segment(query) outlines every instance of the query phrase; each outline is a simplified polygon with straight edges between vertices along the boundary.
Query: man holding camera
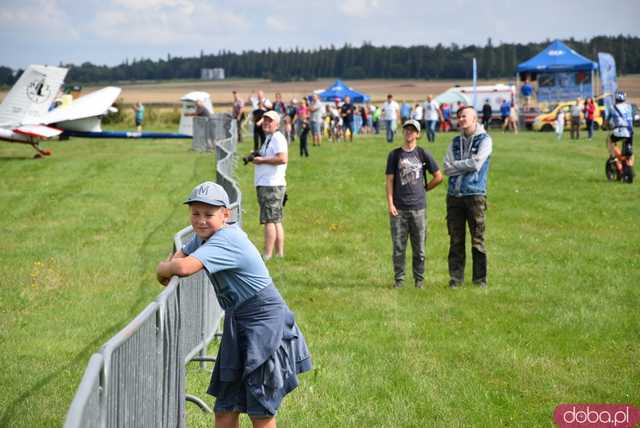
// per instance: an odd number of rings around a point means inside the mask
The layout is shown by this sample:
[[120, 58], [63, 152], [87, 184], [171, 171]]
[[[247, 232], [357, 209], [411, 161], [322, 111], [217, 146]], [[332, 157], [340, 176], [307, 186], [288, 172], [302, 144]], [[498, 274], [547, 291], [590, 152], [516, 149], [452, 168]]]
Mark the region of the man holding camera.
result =
[[263, 256], [264, 260], [269, 260], [272, 256], [275, 247], [275, 255], [281, 258], [284, 254], [283, 206], [286, 194], [286, 171], [288, 159], [288, 147], [286, 137], [279, 131], [280, 115], [272, 110], [264, 113], [259, 123], [266, 136], [265, 140], [253, 157], [252, 162], [255, 166], [255, 183], [260, 211], [260, 223], [264, 225], [264, 247]]

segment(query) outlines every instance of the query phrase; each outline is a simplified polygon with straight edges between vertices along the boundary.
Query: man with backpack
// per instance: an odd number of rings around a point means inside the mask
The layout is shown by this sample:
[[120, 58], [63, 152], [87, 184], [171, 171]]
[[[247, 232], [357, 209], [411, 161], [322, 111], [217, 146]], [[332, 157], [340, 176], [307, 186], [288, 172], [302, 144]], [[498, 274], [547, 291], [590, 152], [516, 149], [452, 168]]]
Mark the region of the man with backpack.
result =
[[[608, 113], [610, 126], [612, 130], [608, 139], [608, 148], [611, 158], [614, 160], [616, 169], [623, 182], [632, 183], [635, 175], [634, 169], [633, 142], [633, 115], [631, 106], [626, 101], [626, 96], [624, 92], [617, 90], [614, 96], [615, 103], [610, 108]], [[618, 143], [621, 143], [621, 147], [618, 147]]]
[[[415, 120], [408, 120], [403, 125], [404, 143], [402, 147], [392, 150], [388, 156], [386, 170], [386, 191], [393, 247], [394, 288], [403, 287], [407, 238], [411, 239], [413, 258], [413, 275], [416, 288], [423, 288], [424, 284], [426, 229], [426, 193], [440, 184], [443, 178], [437, 163], [431, 154], [417, 145], [421, 128], [419, 122]], [[432, 179], [427, 182], [427, 171], [431, 174]]]

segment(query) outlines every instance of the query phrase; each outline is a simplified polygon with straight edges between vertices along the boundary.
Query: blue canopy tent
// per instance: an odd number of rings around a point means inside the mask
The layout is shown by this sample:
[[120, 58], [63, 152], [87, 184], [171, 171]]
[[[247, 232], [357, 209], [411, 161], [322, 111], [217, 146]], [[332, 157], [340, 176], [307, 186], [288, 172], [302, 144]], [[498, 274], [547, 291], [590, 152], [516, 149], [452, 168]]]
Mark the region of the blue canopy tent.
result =
[[591, 71], [599, 68], [596, 63], [579, 54], [559, 40], [555, 40], [541, 52], [530, 59], [518, 65], [517, 68], [517, 73], [528, 72], [565, 71], [571, 71], [586, 70]]
[[321, 101], [326, 102], [331, 102], [338, 98], [342, 100], [347, 96], [351, 97], [352, 102], [357, 103], [362, 103], [369, 102], [371, 98], [367, 95], [356, 91], [349, 87], [343, 82], [339, 78], [335, 83], [326, 89], [322, 92], [318, 94]]
[[555, 40], [541, 52], [528, 60], [518, 65], [516, 70], [519, 77], [518, 81], [537, 81], [537, 102], [554, 102], [575, 99], [579, 97], [590, 97], [594, 95], [594, 74], [598, 67], [597, 63], [579, 54], [559, 40]]

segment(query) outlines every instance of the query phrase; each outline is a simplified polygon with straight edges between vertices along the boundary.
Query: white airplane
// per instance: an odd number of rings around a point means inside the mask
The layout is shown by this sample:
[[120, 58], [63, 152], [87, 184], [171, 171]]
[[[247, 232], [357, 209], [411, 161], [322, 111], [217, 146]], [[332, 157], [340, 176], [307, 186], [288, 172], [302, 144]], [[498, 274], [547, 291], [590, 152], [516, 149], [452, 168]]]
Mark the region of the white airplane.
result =
[[0, 140], [31, 145], [38, 152], [37, 157], [50, 155], [52, 151], [39, 148], [40, 141], [58, 136], [65, 131], [74, 132], [101, 133], [101, 118], [108, 113], [117, 110], [112, 106], [122, 90], [116, 87], [107, 87], [79, 98], [67, 106], [60, 106], [50, 111], [50, 107], [58, 95], [68, 70], [63, 68], [38, 65], [31, 65], [26, 69], [0, 105]]

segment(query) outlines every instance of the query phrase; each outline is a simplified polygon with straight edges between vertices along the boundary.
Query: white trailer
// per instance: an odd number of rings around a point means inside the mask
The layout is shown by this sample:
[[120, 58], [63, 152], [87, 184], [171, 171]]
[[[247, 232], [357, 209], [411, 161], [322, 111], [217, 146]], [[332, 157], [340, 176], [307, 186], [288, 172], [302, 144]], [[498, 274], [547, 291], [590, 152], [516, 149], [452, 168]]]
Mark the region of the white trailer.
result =
[[[500, 107], [505, 98], [512, 106], [516, 100], [515, 85], [495, 84], [497, 85], [489, 85], [477, 86], [475, 103], [473, 106], [476, 111], [481, 112], [485, 101], [488, 100], [492, 108], [494, 118], [500, 116]], [[446, 93], [448, 99], [456, 95], [461, 94], [467, 101], [466, 105], [471, 105], [473, 101], [473, 86], [460, 87], [462, 86], [456, 86], [449, 89], [437, 97], [443, 99]], [[458, 109], [454, 104], [452, 107], [452, 114]]]

